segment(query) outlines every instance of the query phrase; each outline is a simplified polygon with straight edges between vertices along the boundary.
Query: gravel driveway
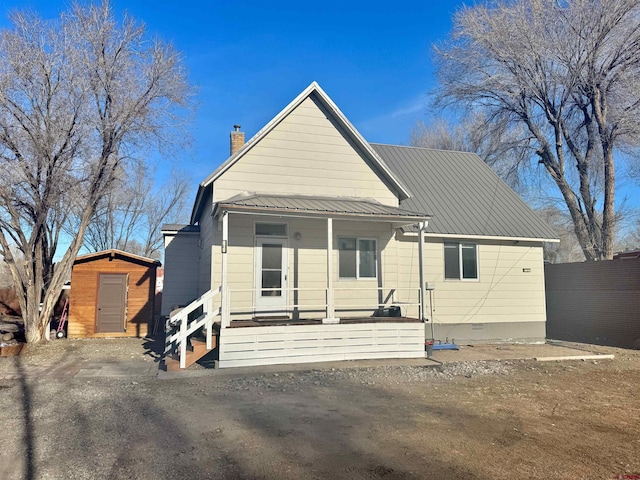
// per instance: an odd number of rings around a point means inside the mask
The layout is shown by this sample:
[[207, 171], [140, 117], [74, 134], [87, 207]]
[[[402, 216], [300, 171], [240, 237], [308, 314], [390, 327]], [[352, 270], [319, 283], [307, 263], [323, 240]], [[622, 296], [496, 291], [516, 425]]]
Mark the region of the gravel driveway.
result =
[[[219, 479], [324, 479], [431, 478], [435, 479], [606, 478], [640, 473], [640, 399], [636, 392], [640, 381], [640, 356], [638, 352], [596, 347], [597, 352], [616, 354], [615, 360], [540, 363], [529, 360], [475, 361], [454, 362], [437, 367], [403, 364], [356, 367], [351, 362], [324, 368], [266, 369], [160, 380], [143, 366], [154, 366], [157, 357], [145, 342], [130, 339], [103, 341], [62, 341], [32, 349], [28, 355], [15, 359], [0, 359], [0, 419], [5, 433], [0, 458], [1, 479]], [[134, 368], [127, 375], [83, 376], [78, 373], [97, 361]]]

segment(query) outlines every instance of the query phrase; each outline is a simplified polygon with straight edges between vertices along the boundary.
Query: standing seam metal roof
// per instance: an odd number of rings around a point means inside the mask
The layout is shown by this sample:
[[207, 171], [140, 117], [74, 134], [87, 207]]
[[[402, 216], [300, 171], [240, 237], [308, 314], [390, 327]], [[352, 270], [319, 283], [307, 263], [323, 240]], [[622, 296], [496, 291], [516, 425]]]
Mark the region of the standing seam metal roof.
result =
[[420, 211], [428, 211], [432, 215], [426, 233], [460, 235], [552, 239], [557, 238], [557, 234], [477, 155], [473, 153], [438, 150], [424, 148], [389, 145], [372, 143], [370, 144], [399, 179], [409, 188], [413, 196], [401, 202], [403, 208]]
[[347, 215], [410, 218], [417, 222], [430, 216], [427, 214], [381, 204], [373, 200], [363, 199], [340, 198], [312, 196], [291, 195], [281, 196], [275, 195], [253, 194], [254, 195], [235, 197], [218, 203], [220, 207], [248, 207], [289, 212], [330, 213]]

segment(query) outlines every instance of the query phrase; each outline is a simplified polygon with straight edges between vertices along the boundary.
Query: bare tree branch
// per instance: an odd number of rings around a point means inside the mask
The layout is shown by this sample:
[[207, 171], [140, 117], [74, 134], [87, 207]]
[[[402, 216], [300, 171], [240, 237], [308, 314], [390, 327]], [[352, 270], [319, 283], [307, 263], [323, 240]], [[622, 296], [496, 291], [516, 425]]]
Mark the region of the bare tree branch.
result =
[[523, 128], [513, 143], [519, 148], [535, 146], [535, 154], [528, 158], [533, 163], [537, 158], [562, 195], [584, 254], [588, 260], [612, 258], [615, 226], [615, 154], [621, 149], [640, 144], [640, 90], [637, 79], [640, 72], [640, 4], [635, 0], [570, 0], [563, 2], [548, 0], [499, 0], [490, 4], [463, 8], [455, 15], [452, 39], [436, 49], [440, 84], [436, 104], [462, 106], [472, 112], [479, 112], [487, 118], [502, 118], [504, 123], [486, 123], [486, 129], [493, 130], [507, 128], [514, 133]]
[[126, 175], [124, 171], [116, 178], [113, 188], [100, 201], [94, 218], [88, 226], [84, 245], [94, 252], [114, 248], [156, 259], [161, 258], [163, 239], [160, 228], [163, 223], [178, 223], [183, 221], [186, 215], [186, 195], [190, 182], [184, 174], [173, 171], [168, 181], [157, 188], [154, 187], [153, 173], [147, 166], [140, 164], [133, 175]]
[[[144, 36], [144, 26], [127, 17], [118, 22], [107, 1], [99, 5], [75, 5], [54, 21], [44, 21], [32, 14], [18, 12], [11, 17], [12, 27], [0, 32], [0, 176], [4, 180], [0, 190], [0, 247], [18, 290], [28, 342], [40, 341], [59, 294], [102, 199], [108, 196], [118, 176], [130, 170], [132, 153], [153, 141], [170, 142], [176, 138], [169, 133], [180, 121], [184, 107], [188, 107], [191, 92], [179, 54], [160, 41], [150, 42]], [[74, 218], [69, 245], [54, 269], [53, 261], [63, 231], [70, 233], [69, 220]], [[14, 246], [22, 258], [12, 254]]]

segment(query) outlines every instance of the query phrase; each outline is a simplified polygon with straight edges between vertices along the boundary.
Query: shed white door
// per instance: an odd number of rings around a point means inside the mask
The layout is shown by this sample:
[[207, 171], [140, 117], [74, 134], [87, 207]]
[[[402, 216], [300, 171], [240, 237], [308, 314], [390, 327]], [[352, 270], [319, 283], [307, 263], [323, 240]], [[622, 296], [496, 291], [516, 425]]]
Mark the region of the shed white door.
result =
[[269, 238], [256, 238], [255, 273], [255, 316], [281, 316], [286, 315], [287, 295], [288, 243], [287, 239]]

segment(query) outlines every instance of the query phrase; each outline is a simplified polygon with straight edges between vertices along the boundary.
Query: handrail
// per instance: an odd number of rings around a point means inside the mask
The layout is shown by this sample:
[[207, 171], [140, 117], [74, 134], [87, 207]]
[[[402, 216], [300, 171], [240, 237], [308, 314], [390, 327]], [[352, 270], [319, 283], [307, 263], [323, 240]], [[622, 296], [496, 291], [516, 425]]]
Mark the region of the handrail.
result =
[[[294, 287], [264, 288], [260, 287], [258, 288], [234, 288], [230, 290], [233, 292], [253, 292], [262, 290], [263, 291], [277, 291], [281, 290], [290, 291], [322, 291], [327, 289], [324, 287], [320, 288], [306, 287], [303, 288], [299, 287]], [[419, 287], [392, 287], [394, 288], [376, 286], [371, 288], [363, 287], [334, 287], [333, 291], [371, 291], [373, 290], [377, 291], [381, 290], [398, 291], [408, 290], [413, 291]]]
[[[212, 340], [213, 318], [221, 314], [221, 308], [213, 309], [213, 300], [221, 291], [221, 287], [210, 290], [169, 318], [165, 327], [166, 336], [165, 343], [165, 355], [172, 353], [177, 345], [180, 350], [180, 368], [186, 368], [186, 350], [188, 337], [203, 326], [205, 326], [207, 331], [206, 342], [207, 349], [212, 349]], [[203, 306], [203, 313], [198, 317], [190, 322], [188, 320], [188, 315]], [[169, 334], [170, 328], [178, 326], [179, 330], [173, 334]]]
[[[326, 304], [305, 304], [299, 303], [297, 304], [289, 304], [278, 306], [261, 306], [258, 310], [263, 311], [276, 312], [285, 310], [289, 310], [303, 307], [308, 309], [313, 308], [326, 308]], [[370, 304], [351, 304], [347, 305], [342, 305], [336, 306], [336, 310], [340, 311], [352, 309], [361, 310], [365, 310], [373, 308]], [[421, 306], [420, 302], [411, 303], [407, 302], [392, 302], [404, 306], [402, 307]], [[241, 306], [237, 307], [232, 307], [229, 309], [233, 312], [239, 312], [246, 311], [248, 307], [246, 306]], [[379, 304], [378, 307], [384, 304]]]
[[[334, 291], [367, 291], [374, 292], [386, 290], [390, 292], [390, 296], [381, 302], [368, 303], [364, 304], [359, 303], [347, 304], [342, 303], [346, 299], [341, 299], [340, 304], [333, 307], [338, 311], [344, 311], [352, 309], [363, 310], [370, 308], [379, 308], [389, 304], [400, 304], [405, 307], [418, 307], [419, 311], [422, 307], [421, 292], [418, 287], [396, 287], [392, 288], [377, 286], [368, 288], [366, 287], [342, 287], [334, 288]], [[227, 323], [223, 320], [223, 326], [228, 326], [231, 320], [230, 316], [232, 312], [243, 312], [250, 308], [248, 305], [236, 306], [231, 306], [231, 300], [230, 298], [232, 293], [255, 293], [261, 291], [310, 291], [328, 294], [328, 288], [311, 288], [307, 287], [303, 288], [296, 287], [282, 288], [238, 288], [230, 289], [227, 287], [223, 296], [225, 303]], [[312, 301], [313, 303], [308, 302], [288, 303], [286, 305], [268, 306], [260, 306], [259, 310], [263, 312], [280, 312], [303, 308], [309, 309], [320, 308], [327, 309], [327, 303], [317, 303]], [[409, 301], [400, 301], [395, 299], [395, 294], [402, 291], [417, 292], [417, 299], [415, 302]]]

